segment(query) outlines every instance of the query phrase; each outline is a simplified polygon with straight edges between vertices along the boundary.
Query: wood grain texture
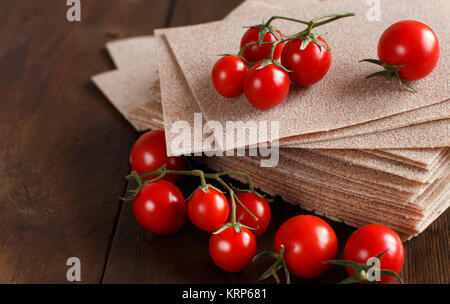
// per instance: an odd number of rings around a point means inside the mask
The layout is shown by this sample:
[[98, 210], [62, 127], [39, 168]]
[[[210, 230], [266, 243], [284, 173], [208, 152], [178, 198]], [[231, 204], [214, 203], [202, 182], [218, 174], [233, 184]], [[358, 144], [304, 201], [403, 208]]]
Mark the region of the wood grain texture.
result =
[[[133, 218], [131, 203], [121, 204], [118, 199], [126, 186], [122, 177], [129, 171], [128, 154], [137, 134], [88, 80], [91, 75], [114, 68], [103, 48], [110, 39], [150, 34], [153, 28], [206, 22], [222, 18], [238, 4], [240, 0], [227, 1], [214, 0], [164, 0], [144, 1], [112, 0], [82, 1], [82, 23], [68, 23], [65, 18], [65, 1], [37, 1], [17, 0], [0, 3], [2, 45], [0, 49], [0, 202], [0, 283], [66, 283], [67, 258], [74, 255], [82, 260], [82, 283], [254, 283], [270, 262], [263, 259], [240, 274], [227, 274], [213, 265], [207, 253], [208, 234], [197, 230], [187, 221], [179, 234], [165, 237], [152, 236], [141, 229]], [[406, 260], [402, 275], [407, 283], [450, 283], [449, 238], [450, 217], [447, 211], [422, 234], [405, 244]], [[258, 250], [271, 249], [274, 234], [281, 223], [291, 216], [305, 212], [278, 199], [273, 204], [273, 220], [266, 234], [258, 240]], [[344, 269], [334, 268], [316, 280], [295, 280], [296, 283], [334, 283], [345, 277]], [[328, 221], [338, 234], [341, 253], [343, 244], [354, 229], [345, 225]], [[186, 197], [196, 186], [196, 180], [184, 178], [178, 184]]]
[[105, 1], [82, 1], [82, 23], [69, 23], [66, 19], [66, 1], [34, 1], [19, 0], [0, 2], [2, 44], [0, 51], [0, 201], [2, 208], [0, 215], [0, 283], [66, 283], [67, 257], [80, 257], [82, 269], [82, 283], [98, 283], [101, 279], [119, 205], [119, 197], [125, 186], [123, 177], [129, 170], [128, 153], [137, 134], [90, 82], [91, 75], [114, 67], [104, 51], [104, 45], [113, 36], [134, 36], [148, 33], [152, 27], [164, 24], [170, 1], [140, 2], [123, 0]]

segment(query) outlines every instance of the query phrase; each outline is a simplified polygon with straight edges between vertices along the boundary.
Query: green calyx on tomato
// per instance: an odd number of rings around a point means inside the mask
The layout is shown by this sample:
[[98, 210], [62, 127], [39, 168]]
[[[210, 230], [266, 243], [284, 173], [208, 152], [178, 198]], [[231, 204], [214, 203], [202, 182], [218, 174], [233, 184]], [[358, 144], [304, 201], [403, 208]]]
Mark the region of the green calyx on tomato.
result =
[[242, 228], [246, 228], [250, 230], [255, 230], [259, 228], [257, 226], [256, 228], [247, 226], [239, 222], [229, 222], [220, 227], [215, 230], [212, 231], [212, 234], [219, 234], [225, 230], [229, 228], [233, 228], [237, 233], [241, 233], [242, 232]]
[[243, 270], [251, 263], [256, 251], [256, 241], [253, 233], [243, 226], [239, 232], [229, 227], [220, 232], [222, 233], [211, 234], [208, 248], [209, 254], [213, 262], [220, 268], [228, 272], [238, 272]]
[[261, 64], [255, 69], [260, 70], [272, 64], [280, 68], [286, 72], [288, 73], [293, 72], [282, 65], [282, 64], [277, 61], [268, 59], [266, 59], [261, 62]]
[[438, 38], [432, 29], [427, 25], [415, 20], [404, 20], [393, 24], [385, 30], [379, 39], [377, 49], [378, 59], [366, 59], [362, 61], [376, 64], [382, 66], [385, 70], [368, 76], [368, 78], [375, 76], [385, 76], [388, 84], [393, 77], [397, 78], [400, 84], [404, 84], [413, 91], [417, 91], [404, 81], [414, 81], [424, 78], [432, 72], [438, 63], [440, 54], [440, 47]]
[[268, 23], [262, 23], [264, 24], [259, 24], [250, 26], [246, 26], [243, 28], [247, 28], [251, 29], [255, 28], [259, 29], [258, 38], [258, 45], [261, 46], [265, 36], [267, 33], [271, 33], [276, 39], [278, 41], [282, 40], [283, 38], [282, 34], [278, 31], [276, 31], [274, 27]]
[[404, 65], [398, 66], [394, 66], [382, 61], [375, 59], [362, 59], [364, 60], [360, 60], [360, 62], [367, 62], [375, 64], [383, 67], [385, 70], [373, 73], [367, 76], [366, 79], [368, 79], [374, 77], [382, 76], [386, 77], [385, 83], [390, 83], [393, 77], [394, 78], [395, 77], [398, 81], [400, 86], [405, 85], [409, 88], [414, 92], [416, 93], [418, 91], [407, 82], [400, 77], [399, 73], [400, 69], [404, 68], [405, 66]]
[[[319, 35], [312, 33], [312, 30], [317, 27], [345, 17], [354, 16], [354, 13], [338, 13], [336, 14], [330, 14], [314, 18], [310, 21], [306, 21], [282, 16], [272, 16], [266, 23], [247, 27], [251, 29], [259, 29], [258, 42], [252, 41], [248, 43], [244, 43], [245, 39], [241, 40], [241, 48], [238, 54], [238, 56], [242, 58], [247, 48], [257, 46], [261, 49], [267, 45], [272, 45], [271, 50], [268, 56], [263, 57], [262, 59], [257, 61], [247, 60], [248, 62], [253, 64], [262, 62], [260, 69], [272, 63], [289, 73], [290, 71], [277, 62], [280, 56], [277, 54], [276, 50], [286, 42], [293, 39], [302, 39], [300, 50], [305, 50], [311, 41], [329, 52], [330, 49], [327, 44], [321, 40]], [[299, 23], [307, 25], [306, 29], [293, 35], [283, 37], [283, 35], [271, 25], [272, 22], [278, 19]], [[267, 33], [272, 35], [277, 38], [273, 41], [266, 41]]]
[[343, 283], [354, 283], [371, 281], [372, 284], [375, 279], [378, 284], [386, 284], [390, 282], [400, 274], [404, 261], [404, 248], [401, 240], [397, 233], [388, 227], [377, 224], [370, 224], [359, 228], [353, 232], [346, 242], [343, 252], [343, 260], [327, 259], [328, 264], [344, 265], [350, 278], [343, 281]]
[[271, 25], [263, 24], [249, 27], [241, 39], [239, 56], [243, 58], [249, 63], [254, 63], [259, 62], [270, 57], [276, 61], [280, 58], [283, 47], [282, 39], [284, 38], [280, 31], [274, 29]]
[[188, 200], [199, 190], [203, 191], [204, 193], [208, 193], [210, 192], [210, 188], [222, 193], [226, 193], [225, 192], [214, 186], [208, 183], [209, 184], [202, 184], [197, 187], [188, 197], [187, 200]]
[[253, 258], [253, 262], [262, 257], [271, 257], [276, 259], [275, 263], [261, 275], [258, 279], [258, 281], [261, 281], [273, 276], [278, 285], [281, 282], [277, 273], [283, 267], [285, 275], [287, 284], [291, 284], [289, 271], [284, 255], [284, 247], [282, 244], [280, 247], [280, 253], [278, 253], [267, 251], [262, 252], [258, 254]]
[[[354, 261], [346, 260], [331, 260], [323, 263], [326, 264], [330, 264], [342, 266], [349, 267], [354, 270], [354, 274], [340, 282], [340, 284], [347, 284], [362, 283], [362, 282], [370, 284], [376, 284], [377, 282], [368, 278], [368, 272], [375, 266], [365, 263], [359, 263]], [[399, 275], [395, 272], [390, 270], [384, 269], [379, 269], [381, 277], [388, 276], [392, 276], [396, 278], [400, 283], [403, 283]], [[374, 258], [380, 260], [387, 250], [385, 250], [379, 254]]]
[[[256, 195], [260, 195], [254, 188], [253, 182], [251, 178], [247, 173], [235, 171], [230, 171], [214, 173], [205, 173], [201, 170], [168, 170], [167, 164], [157, 170], [140, 174], [134, 171], [125, 177], [128, 180], [135, 180], [139, 185], [134, 189], [128, 190], [130, 193], [129, 197], [121, 199], [125, 201], [130, 201], [136, 198], [145, 186], [162, 179], [167, 175], [182, 175], [195, 176], [200, 178], [201, 184], [188, 199], [188, 215], [197, 227], [208, 231], [212, 231], [225, 225], [229, 214], [229, 208], [228, 201], [221, 190], [207, 183], [207, 179], [216, 181], [226, 189], [229, 195], [231, 204], [231, 225], [236, 231], [240, 231], [242, 227], [254, 230], [259, 227], [248, 227], [237, 222], [236, 217], [236, 203], [240, 205], [244, 211], [248, 213], [251, 218], [258, 222], [258, 219], [239, 199], [232, 187], [227, 184], [222, 178], [222, 176], [235, 175], [242, 176], [247, 180], [249, 189], [245, 190]], [[209, 216], [202, 215], [203, 210], [209, 210]], [[151, 180], [143, 180], [151, 177]]]
[[297, 215], [285, 221], [278, 229], [274, 238], [274, 252], [264, 252], [258, 256], [268, 256], [276, 258], [275, 264], [260, 277], [263, 279], [272, 275], [279, 282], [276, 272], [283, 267], [286, 273], [286, 279], [289, 284], [290, 277], [287, 274], [288, 271], [296, 277], [306, 279], [318, 277], [328, 270], [330, 265], [322, 264], [324, 262], [335, 259], [337, 250], [337, 238], [335, 233], [331, 226], [319, 217], [310, 215]]
[[209, 185], [205, 185], [198, 188], [188, 200], [188, 216], [192, 223], [199, 229], [210, 232], [225, 224], [229, 216], [229, 206], [228, 201], [222, 191]]

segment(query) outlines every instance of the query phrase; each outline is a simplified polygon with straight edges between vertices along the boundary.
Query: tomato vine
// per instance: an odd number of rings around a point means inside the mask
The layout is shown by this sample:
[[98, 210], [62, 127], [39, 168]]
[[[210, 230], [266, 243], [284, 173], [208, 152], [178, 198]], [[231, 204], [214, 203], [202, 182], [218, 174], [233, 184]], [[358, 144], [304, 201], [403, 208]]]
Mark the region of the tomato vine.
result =
[[[191, 170], [168, 170], [166, 164], [157, 170], [140, 174], [134, 171], [125, 177], [128, 180], [135, 180], [138, 184], [137, 188], [129, 190], [130, 195], [121, 199], [128, 201], [132, 201], [142, 190], [147, 185], [157, 181], [163, 179], [166, 174], [170, 174], [190, 176], [195, 176], [200, 178], [201, 185], [193, 192], [200, 190], [207, 192], [210, 187], [220, 191], [222, 191], [207, 183], [207, 179], [216, 181], [225, 188], [229, 195], [231, 203], [231, 222], [227, 223], [213, 233], [219, 233], [232, 226], [237, 232], [241, 232], [241, 226], [253, 230], [258, 228], [256, 227], [248, 227], [240, 223], [236, 219], [236, 202], [256, 221], [259, 219], [241, 202], [236, 194], [237, 190], [241, 192], [250, 192], [260, 197], [264, 197], [254, 189], [254, 185], [250, 175], [244, 172], [234, 171], [226, 171], [215, 173], [206, 173], [199, 169]], [[225, 182], [222, 178], [224, 176], [231, 176], [229, 175], [241, 176], [245, 178], [248, 184], [248, 189], [237, 189]], [[143, 180], [150, 177], [156, 177], [150, 180]]]
[[[243, 45], [237, 55], [239, 57], [247, 63], [253, 65], [260, 62], [263, 64], [258, 68], [261, 69], [270, 64], [274, 64], [281, 68], [287, 72], [292, 72], [274, 59], [275, 50], [278, 45], [294, 39], [302, 39], [300, 50], [304, 50], [312, 42], [329, 51], [330, 49], [326, 44], [319, 40], [319, 35], [311, 32], [315, 28], [342, 18], [353, 16], [356, 14], [352, 13], [337, 13], [335, 14], [330, 14], [314, 18], [308, 21], [282, 16], [273, 16], [265, 23], [251, 26], [247, 28], [259, 28], [260, 30], [257, 42], [253, 42]], [[285, 36], [284, 38], [277, 34], [277, 29], [272, 26], [272, 22], [278, 19], [303, 24], [308, 27], [304, 30], [292, 35]], [[249, 47], [254, 46], [255, 45], [271, 45], [270, 57], [257, 62], [248, 62], [243, 56], [244, 51]], [[272, 33], [278, 40], [271, 42], [263, 42], [264, 37], [268, 32]]]

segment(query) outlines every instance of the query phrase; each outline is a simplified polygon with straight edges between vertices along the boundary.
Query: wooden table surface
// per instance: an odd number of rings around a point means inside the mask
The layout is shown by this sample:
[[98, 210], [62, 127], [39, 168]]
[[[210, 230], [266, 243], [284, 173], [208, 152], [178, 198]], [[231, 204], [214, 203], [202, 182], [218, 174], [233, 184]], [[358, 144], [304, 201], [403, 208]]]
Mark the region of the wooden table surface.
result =
[[[201, 23], [222, 18], [238, 4], [241, 0], [133, 0], [81, 0], [82, 22], [69, 23], [66, 19], [66, 1], [54, 0], [31, 1], [27, 0], [0, 1], [1, 38], [0, 62], [0, 283], [66, 283], [66, 262], [69, 257], [78, 257], [81, 262], [82, 283], [253, 283], [270, 262], [262, 260], [239, 274], [226, 274], [212, 264], [207, 253], [208, 234], [198, 231], [187, 221], [181, 232], [173, 236], [155, 237], [144, 232], [134, 220], [130, 203], [122, 203], [118, 198], [127, 187], [124, 177], [130, 170], [128, 159], [131, 146], [138, 135], [89, 80], [92, 75], [115, 68], [104, 47], [105, 43], [113, 39], [151, 34], [154, 28]], [[450, 283], [449, 230], [450, 213], [446, 212], [421, 235], [405, 243], [406, 260], [402, 276], [407, 283]], [[271, 248], [276, 229], [284, 220], [303, 211], [278, 199], [273, 204], [273, 220], [267, 232], [258, 242], [258, 251]], [[333, 268], [320, 278], [312, 280], [293, 280], [297, 283], [334, 283], [346, 277], [343, 269]], [[354, 229], [342, 224], [329, 221], [337, 233], [341, 246]], [[191, 180], [183, 179], [178, 184], [187, 195], [195, 186]]]

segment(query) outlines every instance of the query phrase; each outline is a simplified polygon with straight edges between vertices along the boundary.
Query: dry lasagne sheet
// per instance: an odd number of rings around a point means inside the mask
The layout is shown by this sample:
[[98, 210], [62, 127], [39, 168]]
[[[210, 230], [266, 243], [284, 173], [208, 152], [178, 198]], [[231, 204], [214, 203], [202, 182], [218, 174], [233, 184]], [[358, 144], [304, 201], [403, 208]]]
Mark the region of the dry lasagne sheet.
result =
[[[395, 7], [385, 13], [382, 22], [368, 22], [365, 17], [366, 5], [356, 1], [322, 2], [309, 0], [302, 2], [294, 16], [305, 19], [332, 11], [355, 11], [357, 16], [326, 25], [323, 29], [329, 32], [327, 39], [333, 50], [333, 64], [328, 75], [319, 83], [307, 89], [294, 88], [286, 100], [280, 105], [268, 111], [261, 111], [254, 108], [242, 97], [224, 101], [214, 90], [209, 79], [210, 70], [217, 58], [215, 54], [229, 51], [230, 46], [238, 45], [243, 31], [239, 22], [240, 18], [230, 18], [222, 22], [172, 29], [165, 34], [193, 93], [206, 119], [222, 122], [241, 120], [267, 121], [280, 120], [280, 138], [341, 128], [390, 116], [440, 102], [448, 99], [448, 74], [445, 68], [448, 64], [448, 52], [446, 45], [449, 39], [449, 33], [445, 15], [439, 14], [434, 10], [422, 10], [422, 5], [412, 5], [407, 1], [399, 1]], [[357, 63], [362, 55], [371, 56], [376, 48], [376, 41], [372, 41], [374, 32], [381, 32], [397, 19], [419, 18], [436, 30], [442, 45], [440, 62], [434, 72], [425, 79], [414, 83], [419, 92], [414, 94], [395, 86], [386, 86], [381, 80], [365, 81], [364, 76], [372, 72], [377, 67]], [[274, 14], [291, 15], [295, 10], [287, 12], [279, 11], [248, 2], [256, 7], [246, 12], [245, 18], [250, 25]], [[203, 45], [193, 54], [189, 46], [193, 40]], [[449, 6], [448, 1], [437, 1], [436, 5]], [[249, 143], [253, 144], [259, 142], [254, 138], [249, 138]], [[350, 36], [356, 38], [351, 40], [344, 38]], [[236, 148], [235, 144], [224, 148]], [[358, 27], [358, 32], [353, 31], [354, 27]]]

